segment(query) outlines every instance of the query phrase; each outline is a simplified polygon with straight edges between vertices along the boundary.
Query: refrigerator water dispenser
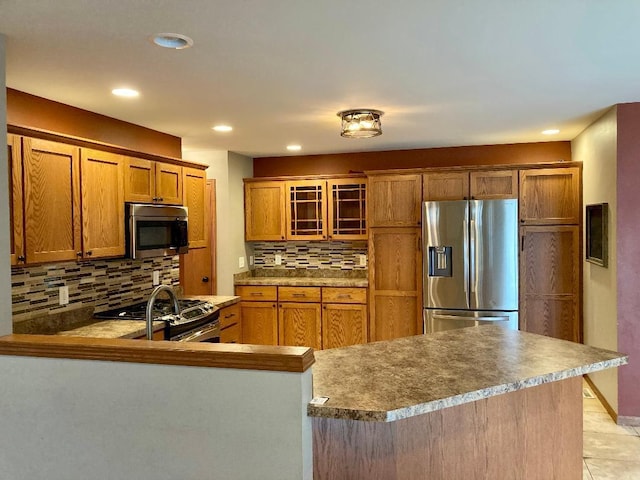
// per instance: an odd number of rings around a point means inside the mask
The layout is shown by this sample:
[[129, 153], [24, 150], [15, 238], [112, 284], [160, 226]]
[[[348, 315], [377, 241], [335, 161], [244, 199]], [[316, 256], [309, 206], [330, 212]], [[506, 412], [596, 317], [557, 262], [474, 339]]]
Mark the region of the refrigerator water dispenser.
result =
[[429, 258], [428, 263], [428, 275], [431, 277], [452, 277], [452, 246], [428, 246], [428, 253]]

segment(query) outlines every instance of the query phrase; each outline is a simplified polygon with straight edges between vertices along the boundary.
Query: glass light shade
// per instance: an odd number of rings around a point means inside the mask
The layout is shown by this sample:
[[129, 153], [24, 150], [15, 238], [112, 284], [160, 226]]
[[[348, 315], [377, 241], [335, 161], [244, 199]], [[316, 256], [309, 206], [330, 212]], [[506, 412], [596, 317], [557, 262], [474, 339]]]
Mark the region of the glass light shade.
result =
[[342, 111], [337, 114], [341, 119], [342, 123], [341, 130], [341, 136], [348, 138], [368, 138], [378, 136], [382, 134], [380, 117], [385, 113], [379, 110], [365, 109], [355, 109], [351, 110]]

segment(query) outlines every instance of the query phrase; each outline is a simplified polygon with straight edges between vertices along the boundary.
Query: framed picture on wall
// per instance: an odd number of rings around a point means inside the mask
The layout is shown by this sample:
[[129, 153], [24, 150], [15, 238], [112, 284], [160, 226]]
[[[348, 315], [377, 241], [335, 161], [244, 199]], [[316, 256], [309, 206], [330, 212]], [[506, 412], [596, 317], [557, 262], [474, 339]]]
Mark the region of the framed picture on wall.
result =
[[608, 203], [586, 205], [586, 260], [591, 263], [604, 267], [608, 267]]

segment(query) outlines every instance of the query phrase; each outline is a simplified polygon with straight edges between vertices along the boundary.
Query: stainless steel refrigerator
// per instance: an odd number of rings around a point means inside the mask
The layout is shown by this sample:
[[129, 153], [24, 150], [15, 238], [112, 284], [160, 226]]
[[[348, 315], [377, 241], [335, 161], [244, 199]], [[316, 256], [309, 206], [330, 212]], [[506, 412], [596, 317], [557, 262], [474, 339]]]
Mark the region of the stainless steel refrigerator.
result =
[[423, 209], [423, 293], [425, 333], [484, 324], [500, 325], [518, 330], [518, 210], [517, 199], [500, 200], [476, 200], [423, 202]]

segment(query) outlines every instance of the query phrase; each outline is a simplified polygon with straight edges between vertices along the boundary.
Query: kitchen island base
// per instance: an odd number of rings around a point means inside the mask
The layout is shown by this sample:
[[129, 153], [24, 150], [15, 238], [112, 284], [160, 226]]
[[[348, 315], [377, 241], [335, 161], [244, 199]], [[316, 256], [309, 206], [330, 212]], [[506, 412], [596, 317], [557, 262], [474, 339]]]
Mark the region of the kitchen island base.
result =
[[421, 479], [438, 480], [477, 479], [578, 480], [582, 478], [582, 378], [578, 376], [507, 393], [391, 422], [365, 421], [317, 417], [313, 418], [314, 480], [340, 479], [395, 480]]

